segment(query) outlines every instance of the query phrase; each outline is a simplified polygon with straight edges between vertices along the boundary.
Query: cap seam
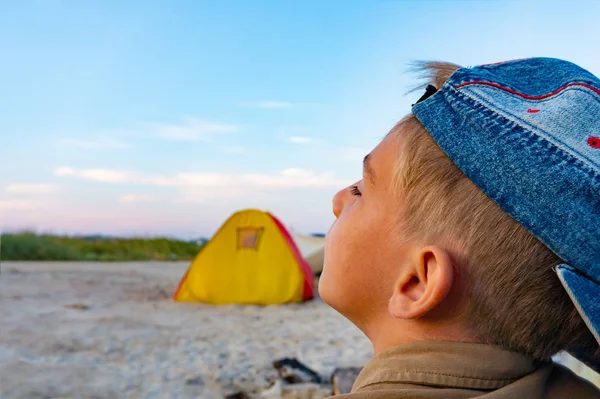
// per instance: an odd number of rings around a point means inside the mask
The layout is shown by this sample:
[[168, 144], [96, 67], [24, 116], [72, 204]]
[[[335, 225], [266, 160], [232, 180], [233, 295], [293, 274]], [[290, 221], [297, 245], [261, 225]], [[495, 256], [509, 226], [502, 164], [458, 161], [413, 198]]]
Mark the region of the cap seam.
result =
[[470, 85], [478, 85], [494, 87], [498, 89], [520, 97], [524, 99], [535, 101], [541, 101], [555, 96], [563, 92], [572, 88], [587, 89], [600, 96], [600, 89], [597, 88], [590, 84], [582, 82], [572, 82], [562, 86], [555, 90], [549, 93], [535, 96], [533, 95], [527, 95], [509, 87], [504, 86], [498, 83], [487, 81], [477, 80], [475, 81], [469, 81], [458, 84], [455, 87], [457, 90]]
[[[553, 147], [564, 156], [567, 160], [572, 162], [583, 172], [588, 174], [600, 184], [600, 172], [596, 172], [595, 168], [591, 166], [586, 162], [583, 161], [569, 151], [557, 145], [552, 141], [548, 140], [547, 138], [535, 133], [533, 130], [516, 120], [512, 120], [490, 108], [477, 99], [466, 93], [457, 89], [453, 86], [449, 85], [450, 89], [455, 92], [455, 95], [462, 96], [492, 113], [496, 116], [505, 120], [519, 126], [530, 135], [539, 140]], [[539, 130], [543, 130], [546, 135], [551, 135], [543, 129]]]
[[[489, 110], [496, 115], [503, 118], [508, 121], [512, 122], [537, 137], [551, 144], [556, 148], [567, 154], [575, 160], [584, 163], [587, 167], [591, 169], [594, 176], [600, 176], [600, 173], [595, 172], [595, 165], [584, 155], [567, 145], [559, 145], [553, 141], [547, 138], [553, 135], [541, 128], [536, 128], [544, 132], [547, 137], [537, 134], [531, 126], [521, 119], [510, 118], [510, 115], [505, 115], [493, 109], [486, 104], [482, 102], [476, 97], [473, 96], [469, 93], [455, 89], [457, 93], [459, 93], [469, 98], [480, 105]], [[579, 157], [585, 159], [587, 162], [582, 161]]]
[[[533, 126], [526, 121], [517, 117], [518, 116], [493, 111], [498, 115], [502, 116], [506, 119], [515, 123], [549, 142], [554, 144], [558, 148], [566, 147], [565, 151], [574, 153], [579, 157], [584, 159], [586, 164], [592, 169], [595, 170], [600, 168], [600, 163], [596, 168], [596, 163], [586, 155], [580, 152], [566, 143], [560, 141], [556, 141], [561, 145], [555, 144], [555, 141], [548, 139], [554, 136], [543, 129]], [[600, 95], [598, 96], [593, 93], [590, 93], [587, 89], [580, 86], [570, 86], [554, 95], [540, 100], [525, 99], [525, 100], [537, 103], [541, 103], [549, 101], [570, 91], [579, 91], [584, 93], [591, 94], [593, 99], [599, 103], [600, 103]], [[484, 103], [476, 96], [468, 92], [460, 90], [454, 87], [454, 89], [466, 96], [477, 102], [486, 108], [492, 110], [489, 106]], [[535, 128], [541, 130], [545, 133], [546, 137], [539, 135], [534, 132]]]

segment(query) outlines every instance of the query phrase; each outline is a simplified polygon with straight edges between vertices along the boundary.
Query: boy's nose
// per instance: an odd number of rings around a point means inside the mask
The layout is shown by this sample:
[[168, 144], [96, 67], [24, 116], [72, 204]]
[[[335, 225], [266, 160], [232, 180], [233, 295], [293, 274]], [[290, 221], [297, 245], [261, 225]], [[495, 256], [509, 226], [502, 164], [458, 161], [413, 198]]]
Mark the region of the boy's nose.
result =
[[343, 197], [345, 190], [345, 189], [339, 191], [334, 195], [332, 203], [333, 203], [333, 213], [337, 219], [340, 215], [343, 209]]

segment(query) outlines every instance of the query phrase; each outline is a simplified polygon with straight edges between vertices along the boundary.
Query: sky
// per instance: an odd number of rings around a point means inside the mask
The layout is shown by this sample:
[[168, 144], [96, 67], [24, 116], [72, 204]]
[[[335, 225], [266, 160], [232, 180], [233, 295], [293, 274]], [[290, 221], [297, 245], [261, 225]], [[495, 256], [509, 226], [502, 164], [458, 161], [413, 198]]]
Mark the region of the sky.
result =
[[567, 59], [600, 76], [599, 29], [600, 1], [421, 0], [409, 1], [184, 1], [40, 1], [14, 0], [0, 4], [0, 122], [0, 226], [3, 231], [29, 230], [62, 234], [100, 234], [130, 236], [169, 236], [189, 239], [211, 236], [236, 209], [255, 208], [271, 211], [290, 229], [305, 233], [325, 233], [334, 219], [330, 199], [339, 189], [361, 178], [362, 160], [423, 93], [408, 91], [421, 82], [407, 70], [414, 60], [441, 60], [469, 66], [525, 57], [543, 56]]

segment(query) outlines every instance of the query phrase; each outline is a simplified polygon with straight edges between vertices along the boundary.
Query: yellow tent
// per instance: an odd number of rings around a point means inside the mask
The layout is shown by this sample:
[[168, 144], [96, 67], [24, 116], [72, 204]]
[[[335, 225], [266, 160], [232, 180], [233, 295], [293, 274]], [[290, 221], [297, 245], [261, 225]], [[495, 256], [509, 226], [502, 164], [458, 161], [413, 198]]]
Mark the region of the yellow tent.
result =
[[213, 304], [252, 304], [265, 305], [304, 301], [313, 298], [313, 282], [310, 267], [302, 256], [290, 234], [277, 218], [267, 212], [250, 209], [237, 212], [228, 219], [194, 259], [181, 281], [173, 299], [180, 302], [203, 302]]

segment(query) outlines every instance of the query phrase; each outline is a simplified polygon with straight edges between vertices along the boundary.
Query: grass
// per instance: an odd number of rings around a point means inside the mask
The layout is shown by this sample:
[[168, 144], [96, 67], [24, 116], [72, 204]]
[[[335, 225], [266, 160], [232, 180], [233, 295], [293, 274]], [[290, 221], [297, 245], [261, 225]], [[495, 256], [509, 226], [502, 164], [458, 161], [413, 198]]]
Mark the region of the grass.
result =
[[143, 261], [190, 260], [197, 254], [200, 248], [195, 242], [184, 241], [165, 238], [115, 238], [58, 236], [46, 234], [38, 234], [30, 232], [1, 234], [0, 255], [1, 260], [44, 261]]

